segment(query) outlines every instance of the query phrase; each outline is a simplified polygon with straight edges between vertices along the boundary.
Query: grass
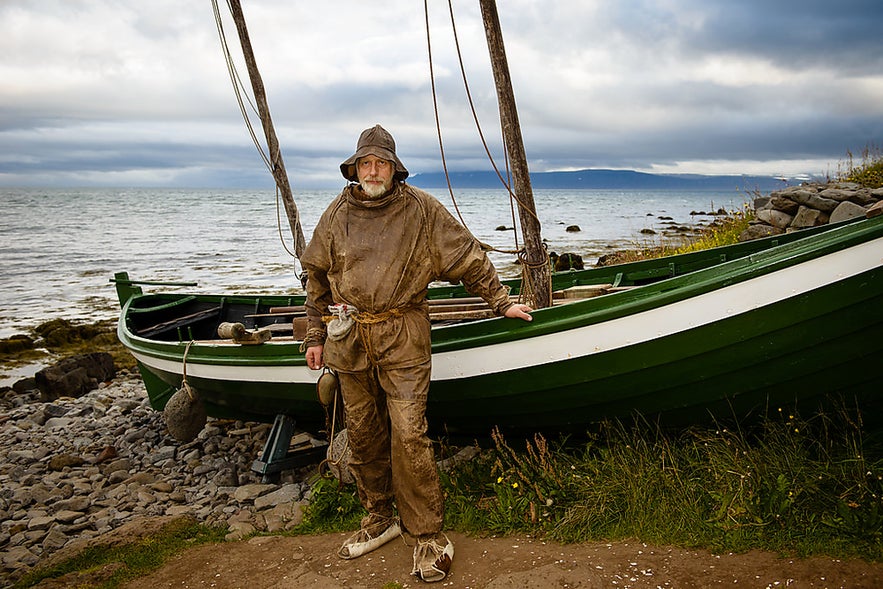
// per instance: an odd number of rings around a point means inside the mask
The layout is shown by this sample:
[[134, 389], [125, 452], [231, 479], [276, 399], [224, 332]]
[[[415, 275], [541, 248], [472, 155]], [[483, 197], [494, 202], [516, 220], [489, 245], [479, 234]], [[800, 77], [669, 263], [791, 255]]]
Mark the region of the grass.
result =
[[[715, 552], [741, 552], [757, 549], [800, 557], [821, 556], [883, 561], [883, 452], [876, 433], [869, 437], [857, 411], [840, 408], [830, 413], [820, 412], [806, 419], [785, 410], [750, 426], [692, 428], [667, 431], [639, 419], [632, 423], [607, 420], [580, 442], [564, 439], [551, 442], [541, 435], [511, 443], [496, 431], [491, 445], [475, 459], [442, 474], [446, 503], [446, 527], [469, 534], [527, 534], [565, 543], [632, 539], [653, 544], [709, 549]], [[334, 482], [318, 485], [313, 496], [314, 507], [299, 532], [328, 530], [329, 517], [346, 529], [355, 529], [364, 512], [355, 499], [355, 487]]]
[[747, 228], [754, 216], [753, 211], [746, 206], [742, 210], [730, 211], [727, 215], [718, 218], [694, 237], [690, 238], [679, 236], [675, 239], [641, 244], [637, 244], [630, 249], [609, 254], [605, 258], [604, 265], [620, 264], [703, 250], [738, 243], [740, 234]]
[[164, 526], [157, 534], [122, 545], [100, 545], [88, 548], [74, 557], [56, 565], [27, 573], [13, 585], [13, 589], [23, 589], [37, 585], [47, 579], [56, 579], [54, 586], [64, 586], [93, 589], [114, 589], [129, 581], [143, 576], [158, 568], [173, 556], [189, 548], [203, 544], [223, 542], [226, 529], [206, 526], [187, 518], [179, 518]]
[[857, 163], [851, 151], [847, 151], [847, 159], [845, 163], [841, 164], [841, 168], [837, 176], [840, 181], [854, 182], [869, 188], [878, 188], [883, 187], [883, 153], [878, 146], [870, 144], [862, 150], [861, 163]]

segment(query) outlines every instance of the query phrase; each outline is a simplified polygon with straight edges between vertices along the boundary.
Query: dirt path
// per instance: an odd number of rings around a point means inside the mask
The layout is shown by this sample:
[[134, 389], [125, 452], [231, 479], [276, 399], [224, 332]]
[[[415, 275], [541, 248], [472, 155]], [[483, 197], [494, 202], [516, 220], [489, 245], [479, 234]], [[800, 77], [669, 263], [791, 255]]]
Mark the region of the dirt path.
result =
[[[770, 553], [756, 552], [715, 556], [707, 552], [657, 547], [628, 542], [561, 545], [523, 537], [477, 538], [451, 533], [456, 550], [451, 576], [436, 587], [481, 589], [616, 588], [669, 588], [726, 586], [744, 588], [814, 587], [883, 588], [883, 564], [816, 558], [807, 560], [781, 559]], [[391, 589], [429, 586], [410, 576], [412, 549], [400, 538], [354, 561], [339, 560], [334, 553], [347, 534], [302, 537], [258, 537], [246, 541], [199, 547], [185, 552], [157, 572], [129, 584], [126, 589], [203, 588], [226, 589], [334, 589], [338, 588]]]

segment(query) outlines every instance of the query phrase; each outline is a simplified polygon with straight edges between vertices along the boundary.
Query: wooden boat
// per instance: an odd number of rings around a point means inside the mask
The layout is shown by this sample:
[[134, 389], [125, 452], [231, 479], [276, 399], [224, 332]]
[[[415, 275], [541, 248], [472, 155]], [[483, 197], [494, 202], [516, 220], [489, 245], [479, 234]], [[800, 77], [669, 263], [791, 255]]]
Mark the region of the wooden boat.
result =
[[[883, 350], [883, 216], [671, 257], [553, 275], [556, 305], [535, 311], [531, 324], [498, 317], [460, 323], [451, 319], [482, 313], [459, 286], [432, 288], [433, 368], [428, 418], [434, 429], [456, 434], [486, 435], [494, 426], [513, 431], [578, 431], [603, 418], [662, 414], [673, 422], [688, 422], [760, 410], [831, 393], [870, 395], [880, 390], [879, 377], [867, 367]], [[188, 383], [200, 394], [209, 415], [268, 421], [283, 413], [303, 428], [321, 427], [325, 417], [314, 388], [319, 372], [307, 369], [295, 327], [300, 296], [216, 296], [180, 293], [143, 293], [140, 285], [121, 272], [115, 279], [122, 308], [118, 336], [139, 362], [152, 406], [160, 410], [181, 384], [185, 366]], [[269, 341], [251, 346], [216, 336], [221, 322], [241, 323], [250, 331], [272, 331]], [[517, 294], [518, 281], [509, 283]]]

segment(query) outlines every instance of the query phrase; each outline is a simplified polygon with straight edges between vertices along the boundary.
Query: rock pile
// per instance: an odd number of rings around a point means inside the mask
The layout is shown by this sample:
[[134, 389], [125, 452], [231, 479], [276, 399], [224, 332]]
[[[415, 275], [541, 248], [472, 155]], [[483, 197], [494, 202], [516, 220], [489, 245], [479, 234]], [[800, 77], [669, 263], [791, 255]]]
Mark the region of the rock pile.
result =
[[838, 182], [825, 184], [808, 183], [772, 192], [768, 196], [760, 197], [754, 200], [755, 218], [751, 225], [739, 238], [743, 241], [846, 220], [857, 217], [878, 214], [883, 206], [878, 204], [883, 198], [883, 188], [871, 189], [854, 183]]
[[142, 517], [192, 515], [202, 523], [228, 525], [231, 537], [240, 537], [255, 531], [278, 531], [299, 524], [309, 493], [308, 472], [286, 471], [277, 484], [263, 484], [260, 475], [250, 470], [252, 461], [259, 456], [271, 425], [211, 420], [194, 441], [181, 445], [168, 434], [160, 413], [150, 408], [144, 388], [138, 376], [122, 371], [112, 383], [106, 383], [78, 398], [63, 397], [46, 402], [36, 390], [24, 394], [8, 391], [0, 403], [0, 586], [5, 586], [48, 556], [76, 541], [94, 538]]

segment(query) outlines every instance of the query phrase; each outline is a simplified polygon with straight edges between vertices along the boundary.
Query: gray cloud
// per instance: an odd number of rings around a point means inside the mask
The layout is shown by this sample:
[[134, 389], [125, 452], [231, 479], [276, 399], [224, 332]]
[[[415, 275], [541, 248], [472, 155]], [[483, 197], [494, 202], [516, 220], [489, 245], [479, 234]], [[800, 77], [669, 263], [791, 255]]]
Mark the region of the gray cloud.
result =
[[[529, 159], [534, 170], [598, 167], [712, 173], [816, 173], [883, 137], [883, 46], [878, 39], [883, 19], [883, 3], [867, 1], [827, 2], [814, 1], [738, 2], [688, 0], [619, 2], [508, 0], [498, 3]], [[131, 0], [6, 0], [0, 7], [0, 154], [0, 184], [267, 185], [270, 181], [241, 122], [219, 48], [209, 3]], [[363, 2], [293, 3], [281, 0], [252, 0], [244, 6], [289, 172], [297, 186], [340, 185], [337, 163], [352, 151], [359, 131], [379, 121], [394, 132], [403, 158], [414, 173], [441, 169], [429, 84], [422, 5], [404, 0], [390, 0], [382, 10]], [[443, 2], [432, 6], [434, 65], [449, 169], [487, 169], [464, 96]], [[495, 154], [501, 158], [495, 96], [477, 2], [455, 2], [459, 37], [479, 116]], [[233, 24], [226, 21], [228, 36], [235, 44]]]

